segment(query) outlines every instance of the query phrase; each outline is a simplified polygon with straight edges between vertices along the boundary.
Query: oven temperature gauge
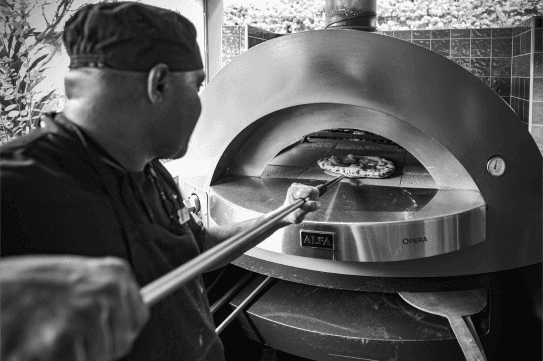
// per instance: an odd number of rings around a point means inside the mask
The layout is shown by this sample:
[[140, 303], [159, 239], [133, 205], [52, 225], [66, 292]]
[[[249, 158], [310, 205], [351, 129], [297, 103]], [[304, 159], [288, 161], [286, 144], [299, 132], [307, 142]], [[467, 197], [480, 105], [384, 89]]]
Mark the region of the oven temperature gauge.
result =
[[502, 157], [498, 156], [491, 157], [487, 164], [487, 170], [489, 174], [496, 177], [501, 176], [505, 172], [506, 166], [505, 161]]

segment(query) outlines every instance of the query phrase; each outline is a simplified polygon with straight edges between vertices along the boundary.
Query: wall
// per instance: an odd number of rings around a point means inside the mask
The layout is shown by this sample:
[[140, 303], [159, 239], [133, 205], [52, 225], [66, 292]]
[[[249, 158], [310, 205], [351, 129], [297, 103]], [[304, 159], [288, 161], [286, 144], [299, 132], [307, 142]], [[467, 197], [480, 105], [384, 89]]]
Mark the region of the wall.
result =
[[532, 105], [531, 112], [532, 115], [531, 132], [543, 155], [543, 18], [541, 15], [534, 19], [532, 34], [533, 36], [532, 47], [533, 45], [532, 76], [533, 82], [531, 104]]
[[527, 20], [518, 27], [510, 28], [433, 30], [384, 32], [385, 35], [391, 36], [423, 46], [444, 56], [466, 68], [495, 90], [511, 107], [517, 114], [522, 122], [527, 126], [543, 156], [543, 86], [542, 15]]
[[247, 50], [247, 27], [241, 26], [223, 26], [222, 29], [222, 66], [226, 65], [229, 62], [239, 55]]
[[[499, 28], [495, 29], [476, 29], [401, 31], [382, 32], [382, 34], [395, 37], [425, 47], [442, 55], [456, 62], [479, 77], [483, 81], [494, 89], [506, 102], [510, 105], [512, 41], [513, 28]], [[248, 34], [244, 35], [245, 26], [223, 26], [223, 66], [235, 57], [250, 48], [262, 42], [281, 35], [248, 26]], [[247, 36], [248, 40], [246, 48], [243, 38]]]
[[221, 48], [222, 36], [222, 29], [224, 22], [224, 9], [222, 0], [205, 0], [206, 30], [207, 53], [205, 57], [203, 53], [202, 54], [207, 65], [206, 80], [206, 84], [219, 72], [222, 67], [222, 52]]
[[496, 91], [509, 105], [510, 103], [511, 73], [512, 39], [513, 28], [494, 28], [492, 29], [462, 29], [406, 31], [383, 32], [385, 35], [392, 36], [425, 47], [446, 57], [467, 69]]
[[271, 32], [248, 25], [242, 26], [222, 26], [222, 67], [237, 56], [251, 48], [263, 42], [284, 35]]
[[[456, 62], [479, 77], [483, 81], [490, 86], [510, 105], [511, 85], [512, 40], [513, 28], [497, 28], [495, 29], [464, 29], [440, 30], [396, 31], [385, 32], [381, 34], [393, 37], [425, 47], [442, 55]], [[276, 34], [250, 26], [223, 26], [223, 66], [235, 57], [255, 45], [283, 34]], [[248, 42], [243, 42], [246, 37]]]
[[511, 106], [519, 116], [522, 121], [529, 126], [530, 110], [529, 112], [530, 96], [530, 70], [531, 48], [531, 19], [514, 29], [513, 38], [512, 74]]
[[[542, 15], [529, 19], [519, 26], [512, 28], [423, 30], [401, 31], [384, 31], [382, 35], [391, 36], [427, 48], [446, 57], [467, 69], [498, 93], [511, 107], [530, 131], [543, 154], [543, 40]], [[236, 56], [262, 42], [285, 34], [276, 34], [250, 26], [223, 26], [222, 66], [224, 66]]]

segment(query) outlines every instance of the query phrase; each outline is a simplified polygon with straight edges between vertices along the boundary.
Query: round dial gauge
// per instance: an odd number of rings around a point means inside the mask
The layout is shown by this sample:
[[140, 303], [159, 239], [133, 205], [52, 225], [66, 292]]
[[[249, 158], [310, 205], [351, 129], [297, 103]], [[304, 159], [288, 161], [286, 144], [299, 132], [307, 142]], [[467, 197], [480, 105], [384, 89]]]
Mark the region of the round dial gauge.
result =
[[491, 157], [487, 164], [487, 169], [488, 173], [492, 175], [497, 177], [502, 175], [505, 171], [506, 167], [505, 161], [502, 157], [498, 156]]

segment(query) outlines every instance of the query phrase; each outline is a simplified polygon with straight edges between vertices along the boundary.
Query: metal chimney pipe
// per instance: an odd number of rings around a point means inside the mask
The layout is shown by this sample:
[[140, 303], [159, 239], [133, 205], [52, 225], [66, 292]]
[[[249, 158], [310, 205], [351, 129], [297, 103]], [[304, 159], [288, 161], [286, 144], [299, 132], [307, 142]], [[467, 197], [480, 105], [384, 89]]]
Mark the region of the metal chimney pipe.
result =
[[375, 31], [377, 22], [376, 17], [376, 0], [326, 0], [325, 5], [325, 19], [326, 29], [346, 29], [366, 31], [370, 32]]

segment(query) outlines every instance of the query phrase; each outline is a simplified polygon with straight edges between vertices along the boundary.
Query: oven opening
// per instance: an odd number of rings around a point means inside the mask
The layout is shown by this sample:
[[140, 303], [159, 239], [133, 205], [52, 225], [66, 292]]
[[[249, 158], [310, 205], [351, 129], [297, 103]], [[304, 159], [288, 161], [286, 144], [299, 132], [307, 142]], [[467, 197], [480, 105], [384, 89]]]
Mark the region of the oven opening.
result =
[[[451, 252], [484, 241], [485, 237], [485, 203], [477, 190], [447, 187], [447, 171], [455, 165], [454, 160], [432, 139], [407, 127], [399, 122], [386, 124], [386, 119], [356, 118], [349, 114], [338, 114], [338, 109], [351, 109], [326, 105], [312, 112], [303, 107], [288, 109], [269, 116], [249, 127], [232, 142], [221, 158], [221, 170], [210, 187], [209, 207], [212, 222], [221, 225], [251, 219], [267, 213], [283, 205], [288, 187], [294, 182], [317, 186], [339, 176], [327, 173], [319, 166], [319, 160], [325, 157], [366, 156], [377, 156], [392, 161], [396, 172], [385, 178], [346, 178], [328, 189], [320, 198], [321, 208], [307, 215], [301, 224], [279, 230], [256, 247], [271, 252], [305, 257], [362, 262], [380, 262], [406, 260]], [[333, 250], [315, 250], [300, 243], [302, 232], [318, 232], [335, 235], [336, 242]], [[331, 119], [346, 125], [327, 127]], [[451, 167], [441, 166], [448, 161]], [[418, 141], [412, 142], [415, 134]]]
[[320, 130], [303, 136], [301, 140], [292, 144], [279, 152], [268, 164], [262, 173], [261, 178], [315, 179], [327, 181], [335, 177], [329, 173], [325, 173], [318, 163], [319, 159], [332, 156], [343, 157], [351, 154], [355, 156], [376, 156], [392, 161], [395, 167], [394, 173], [386, 178], [362, 178], [350, 180], [360, 185], [373, 185], [391, 187], [435, 189], [439, 188], [430, 174], [422, 164], [410, 153], [394, 142], [382, 136], [361, 129], [343, 128], [333, 128]]

